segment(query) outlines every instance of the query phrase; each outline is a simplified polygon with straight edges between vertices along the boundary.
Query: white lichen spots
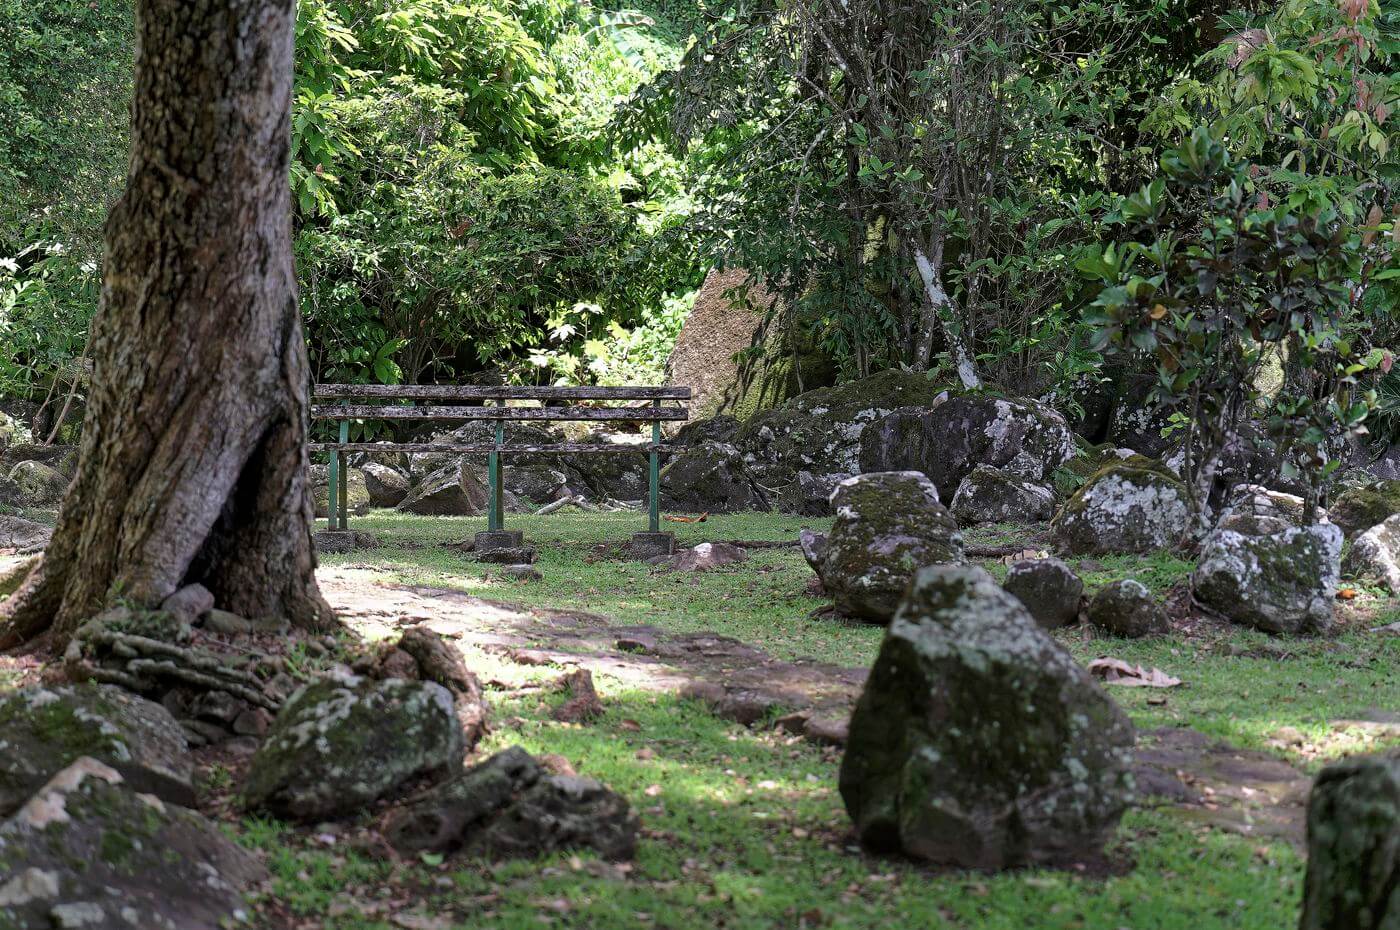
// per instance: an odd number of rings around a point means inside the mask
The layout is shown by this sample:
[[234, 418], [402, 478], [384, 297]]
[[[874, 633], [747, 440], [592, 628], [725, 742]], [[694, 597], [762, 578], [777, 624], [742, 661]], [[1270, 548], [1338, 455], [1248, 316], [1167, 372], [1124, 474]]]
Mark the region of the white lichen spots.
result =
[[45, 706], [61, 701], [61, 696], [55, 692], [39, 687], [21, 693], [29, 710], [36, 710]]
[[50, 919], [56, 930], [77, 930], [84, 927], [99, 926], [106, 922], [106, 913], [100, 904], [93, 902], [71, 902], [54, 906], [49, 913]]
[[54, 898], [60, 893], [59, 873], [35, 868], [27, 868], [0, 886], [0, 907], [17, 907], [34, 901]]
[[154, 795], [142, 793], [138, 793], [137, 798], [147, 806], [164, 815], [167, 809], [162, 801]]
[[70, 819], [66, 810], [67, 796], [78, 789], [88, 776], [96, 777], [114, 785], [122, 783], [122, 776], [113, 769], [90, 757], [85, 756], [78, 759], [57, 774], [16, 813], [14, 818], [17, 823], [39, 830], [53, 823], [67, 823]]

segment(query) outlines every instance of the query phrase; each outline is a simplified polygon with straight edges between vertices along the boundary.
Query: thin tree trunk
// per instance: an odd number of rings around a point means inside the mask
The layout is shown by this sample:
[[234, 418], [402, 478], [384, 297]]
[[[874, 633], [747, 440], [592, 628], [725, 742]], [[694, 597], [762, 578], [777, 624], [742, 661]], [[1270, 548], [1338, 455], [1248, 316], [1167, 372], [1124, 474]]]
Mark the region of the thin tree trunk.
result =
[[963, 386], [968, 389], [980, 388], [981, 382], [974, 360], [968, 347], [964, 332], [957, 328], [953, 304], [942, 285], [938, 269], [923, 246], [916, 241], [912, 246], [913, 256], [924, 287], [924, 315], [918, 335], [914, 361], [915, 367], [927, 367], [931, 360], [933, 333], [940, 329]]
[[204, 583], [221, 607], [249, 617], [279, 616], [306, 628], [327, 625], [333, 618], [316, 585], [305, 447], [308, 366], [297, 305], [290, 242], [289, 159], [294, 0], [139, 0], [132, 148], [126, 192], [107, 219], [102, 306], [94, 324], [92, 385], [77, 469], [51, 543], [39, 567], [0, 611], [0, 646], [16, 644], [51, 628], [64, 640], [81, 620], [116, 602], [152, 607], [189, 582]]

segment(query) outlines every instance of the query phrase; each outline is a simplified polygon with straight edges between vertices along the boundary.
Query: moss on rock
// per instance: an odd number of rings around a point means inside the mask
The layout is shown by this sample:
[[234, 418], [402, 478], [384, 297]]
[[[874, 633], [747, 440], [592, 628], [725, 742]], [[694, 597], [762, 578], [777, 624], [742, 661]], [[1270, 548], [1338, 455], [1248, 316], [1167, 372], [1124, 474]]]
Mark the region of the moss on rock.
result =
[[1110, 463], [1099, 469], [1065, 504], [1055, 519], [1052, 529], [1057, 545], [1068, 552], [1079, 554], [1145, 553], [1175, 544], [1190, 527], [1190, 512], [1186, 488], [1169, 469], [1154, 460], [1135, 456]]

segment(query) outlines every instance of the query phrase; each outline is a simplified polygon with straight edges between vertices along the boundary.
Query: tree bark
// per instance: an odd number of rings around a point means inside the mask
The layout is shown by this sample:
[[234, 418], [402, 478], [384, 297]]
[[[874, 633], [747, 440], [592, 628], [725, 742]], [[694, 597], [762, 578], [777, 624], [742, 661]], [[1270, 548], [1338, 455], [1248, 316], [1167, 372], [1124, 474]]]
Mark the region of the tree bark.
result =
[[[933, 336], [936, 330], [941, 331], [960, 380], [965, 389], [981, 388], [981, 380], [964, 334], [956, 325], [955, 309], [940, 280], [941, 245], [937, 250], [928, 250], [916, 242], [911, 249], [924, 289], [924, 314], [919, 331], [913, 362], [915, 367], [927, 367], [931, 362]], [[929, 251], [935, 255], [936, 260], [930, 258]]]
[[101, 307], [93, 331], [93, 379], [76, 472], [47, 553], [23, 587], [0, 608], [0, 647], [13, 646], [51, 628], [63, 641], [83, 619], [117, 602], [153, 607], [187, 583], [202, 582], [222, 608], [250, 617], [278, 616], [304, 628], [328, 625], [333, 618], [317, 587], [306, 457], [308, 370], [292, 265], [289, 172], [294, 0], [139, 0], [132, 144], [126, 191], [107, 218]]

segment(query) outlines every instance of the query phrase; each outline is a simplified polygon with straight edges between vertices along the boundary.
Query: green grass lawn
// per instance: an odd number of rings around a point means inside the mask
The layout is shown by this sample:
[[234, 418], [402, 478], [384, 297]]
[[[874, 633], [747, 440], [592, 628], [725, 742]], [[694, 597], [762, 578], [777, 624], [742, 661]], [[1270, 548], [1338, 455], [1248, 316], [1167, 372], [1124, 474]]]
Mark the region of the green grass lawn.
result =
[[[535, 753], [557, 753], [627, 796], [642, 813], [645, 831], [636, 862], [622, 870], [581, 855], [497, 866], [461, 861], [393, 863], [324, 843], [275, 823], [247, 820], [240, 829], [246, 842], [269, 851], [279, 898], [308, 925], [359, 930], [400, 927], [773, 928], [1102, 928], [1106, 930], [1277, 930], [1296, 924], [1303, 861], [1285, 842], [1251, 839], [1192, 824], [1165, 811], [1139, 810], [1126, 815], [1111, 851], [1124, 872], [1107, 878], [1063, 873], [939, 874], [910, 863], [869, 858], [848, 846], [848, 823], [834, 785], [840, 754], [767, 730], [752, 730], [719, 720], [694, 702], [630, 691], [600, 676], [607, 716], [587, 727], [554, 723], [547, 713], [562, 697], [494, 697], [495, 728], [482, 753], [518, 744]], [[539, 549], [543, 583], [507, 581], [438, 543], [461, 540], [482, 528], [478, 520], [372, 515], [353, 524], [380, 537], [383, 549], [325, 558], [327, 566], [370, 564], [385, 569], [384, 580], [449, 587], [513, 603], [595, 611], [625, 623], [647, 623], [675, 631], [709, 629], [737, 637], [781, 656], [808, 656], [857, 666], [872, 661], [882, 630], [808, 616], [825, 602], [807, 592], [811, 574], [796, 549], [755, 550], [746, 564], [696, 576], [664, 574], [593, 551], [600, 544], [620, 545], [641, 522], [635, 514], [569, 514], [511, 519]], [[1120, 642], [1071, 628], [1060, 637], [1082, 662], [1103, 654], [1161, 668], [1186, 682], [1172, 691], [1113, 690], [1139, 726], [1187, 725], [1241, 746], [1266, 749], [1310, 770], [1337, 755], [1375, 748], [1374, 730], [1349, 723], [1400, 711], [1400, 641], [1365, 631], [1395, 616], [1388, 607], [1353, 622], [1335, 639], [1280, 641], [1215, 625], [1158, 641]], [[825, 521], [770, 515], [734, 515], [673, 527], [682, 541], [792, 539], [803, 525], [822, 530]], [[1130, 574], [1162, 593], [1185, 577], [1189, 564], [1163, 557], [1100, 559], [1084, 573], [1090, 588]], [[978, 544], [1020, 543], [1026, 531], [997, 526], [974, 534]], [[551, 680], [559, 669], [516, 668], [516, 679]], [[1303, 735], [1286, 746], [1270, 737], [1287, 726]], [[469, 654], [469, 663], [501, 661]]]

